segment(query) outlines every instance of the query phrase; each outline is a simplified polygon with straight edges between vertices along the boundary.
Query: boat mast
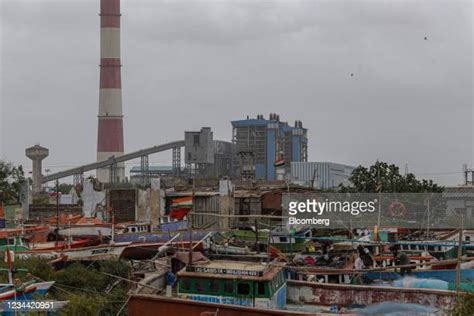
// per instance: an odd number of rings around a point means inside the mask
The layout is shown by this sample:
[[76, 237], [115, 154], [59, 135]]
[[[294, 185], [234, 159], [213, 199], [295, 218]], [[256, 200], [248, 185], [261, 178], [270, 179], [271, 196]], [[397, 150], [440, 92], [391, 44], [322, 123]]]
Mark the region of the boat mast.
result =
[[192, 254], [193, 250], [192, 241], [192, 213], [194, 212], [195, 194], [195, 182], [193, 177], [192, 182], [192, 201], [191, 210], [188, 214], [188, 226], [189, 242], [188, 265], [192, 266]]
[[9, 248], [7, 244], [6, 251], [6, 255], [8, 270], [8, 280], [9, 284], [13, 284], [13, 279], [12, 266], [12, 262], [11, 253]]
[[112, 245], [114, 242], [115, 224], [115, 221], [114, 212], [112, 208], [110, 209], [111, 215], [112, 225], [111, 240]]

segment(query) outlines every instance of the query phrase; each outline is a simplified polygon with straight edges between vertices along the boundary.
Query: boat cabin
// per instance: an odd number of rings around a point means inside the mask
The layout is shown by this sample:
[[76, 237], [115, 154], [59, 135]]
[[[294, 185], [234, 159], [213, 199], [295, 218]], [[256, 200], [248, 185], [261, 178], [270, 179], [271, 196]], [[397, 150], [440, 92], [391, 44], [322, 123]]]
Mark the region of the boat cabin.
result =
[[268, 309], [280, 309], [284, 307], [286, 303], [286, 279], [282, 267], [271, 266], [258, 262], [251, 262], [219, 260], [215, 260], [199, 264], [188, 266], [177, 273], [178, 279], [178, 295], [183, 298], [212, 303], [236, 305]]
[[7, 248], [12, 251], [20, 251], [29, 250], [28, 245], [26, 241], [22, 238], [19, 236], [4, 236], [0, 237], [0, 251], [5, 251]]
[[159, 229], [164, 232], [173, 232], [182, 230], [186, 230], [188, 227], [188, 222], [186, 216], [182, 219], [177, 219], [167, 215], [168, 216], [163, 216], [159, 218]]
[[135, 223], [131, 224], [127, 224], [123, 232], [126, 233], [133, 233], [150, 232], [150, 224], [148, 223]]
[[299, 252], [304, 250], [304, 246], [308, 239], [312, 237], [312, 230], [309, 228], [303, 228], [296, 230], [292, 231], [288, 230], [285, 226], [277, 226], [271, 231], [270, 236], [270, 244], [274, 247], [285, 253], [295, 252]]
[[[457, 243], [449, 241], [421, 241], [417, 242], [400, 242], [400, 250], [409, 253], [415, 253], [428, 252], [432, 255], [438, 259], [442, 260], [455, 258], [457, 257], [458, 249]], [[466, 254], [466, 250], [463, 246], [463, 254]]]

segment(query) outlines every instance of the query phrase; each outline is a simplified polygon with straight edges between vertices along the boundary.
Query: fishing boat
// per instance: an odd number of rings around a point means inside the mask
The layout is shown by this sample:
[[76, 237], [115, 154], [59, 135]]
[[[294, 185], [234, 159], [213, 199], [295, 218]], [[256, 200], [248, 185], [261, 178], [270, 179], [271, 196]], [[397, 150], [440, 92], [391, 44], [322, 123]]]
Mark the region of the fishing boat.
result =
[[[416, 304], [432, 307], [441, 310], [451, 309], [455, 306], [457, 299], [457, 291], [421, 288], [402, 288], [386, 286], [382, 286], [320, 283], [315, 282], [287, 280], [288, 296], [288, 301], [307, 305], [346, 307], [349, 311], [352, 307], [370, 306], [382, 302], [388, 302]], [[353, 314], [358, 314], [355, 310]]]
[[246, 244], [253, 244], [257, 243], [265, 244], [269, 244], [283, 253], [302, 252], [305, 248], [305, 244], [312, 236], [312, 230], [309, 228], [302, 228], [292, 231], [289, 230], [285, 227], [280, 225], [275, 227], [271, 231], [265, 230], [261, 230], [257, 231], [252, 227], [239, 228], [226, 233], [225, 236], [229, 238], [233, 238], [237, 241], [240, 241]]
[[182, 231], [173, 233], [153, 232], [131, 233], [125, 233], [114, 235], [114, 242], [126, 242], [131, 243], [127, 247], [122, 256], [123, 258], [130, 259], [149, 259], [154, 256], [158, 252], [160, 248], [166, 245], [172, 246], [178, 248], [184, 248], [189, 249], [190, 242], [196, 250], [202, 250], [202, 241], [213, 232], [206, 231], [192, 231], [191, 235], [188, 231]]
[[228, 304], [267, 309], [280, 309], [284, 307], [286, 303], [286, 280], [281, 267], [271, 266], [253, 262], [240, 262], [224, 260], [213, 260], [207, 262], [194, 265], [189, 265], [179, 272], [177, 274], [179, 282], [178, 287], [178, 297], [186, 299], [213, 303]]
[[[446, 270], [416, 270], [412, 271], [411, 275], [418, 278], [423, 279], [430, 279], [441, 280], [446, 282], [455, 283], [456, 279], [457, 270], [453, 269]], [[368, 279], [372, 281], [379, 280], [391, 281], [401, 279], [402, 277], [398, 272], [392, 271], [375, 271], [373, 272], [368, 272], [363, 275]], [[474, 283], [474, 269], [461, 269], [460, 272], [460, 281], [464, 283]]]
[[256, 255], [258, 252], [253, 250], [246, 245], [242, 246], [234, 244], [232, 239], [227, 238], [222, 233], [216, 232], [211, 234], [209, 238], [206, 238], [203, 242], [203, 248], [209, 253], [219, 255], [240, 255], [245, 256]]
[[0, 301], [8, 300], [12, 299], [19, 300], [27, 300], [31, 298], [36, 290], [36, 288], [31, 286], [21, 291], [18, 291], [14, 285], [10, 284], [0, 284]]
[[8, 279], [9, 283], [5, 284], [0, 284], [0, 301], [12, 299], [19, 300], [23, 299], [26, 300], [32, 298], [33, 294], [38, 295], [45, 295], [53, 285], [55, 283], [54, 281], [44, 282], [38, 282], [32, 278], [25, 282], [18, 278], [13, 281], [14, 272], [28, 272], [28, 270], [23, 268], [17, 269], [13, 267], [13, 261], [12, 252], [8, 250], [4, 252], [5, 257], [5, 261], [7, 264], [7, 268], [0, 268], [0, 271], [8, 273]]
[[46, 242], [36, 243], [32, 243], [27, 240], [23, 237], [19, 236], [11, 236], [13, 237], [0, 238], [0, 251], [3, 252], [8, 248], [10, 251], [19, 252], [25, 251], [38, 252], [60, 251], [66, 249], [72, 249], [84, 247], [88, 245], [90, 241], [88, 239], [74, 240], [65, 240]]
[[188, 228], [188, 222], [186, 218], [187, 217], [182, 218], [178, 216], [178, 218], [175, 214], [173, 218], [173, 213], [172, 213], [168, 216], [164, 216], [160, 217], [159, 224], [159, 230], [163, 232], [174, 232], [178, 231], [185, 230]]
[[394, 302], [401, 303], [418, 304], [438, 309], [445, 308], [452, 308], [456, 301], [456, 292], [445, 290], [398, 288], [383, 286], [365, 286], [342, 284], [323, 284], [315, 282], [286, 280], [286, 267], [280, 263], [275, 262], [268, 264], [257, 262], [252, 262], [221, 260], [201, 260], [187, 266], [177, 273], [177, 297], [171, 297], [173, 291], [167, 291], [170, 295], [136, 294], [131, 296], [128, 307], [129, 315], [138, 315], [142, 316], [164, 314], [170, 316], [193, 315], [239, 315], [243, 316], [258, 315], [324, 315], [335, 306], [346, 307], [346, 313], [353, 314], [352, 309], [356, 307], [367, 306], [388, 300]]
[[4, 228], [0, 230], [0, 238], [8, 238], [18, 236], [24, 236], [24, 238], [31, 242], [36, 243], [46, 242], [48, 235], [51, 231], [50, 227], [41, 225], [21, 224], [17, 227], [11, 228]]
[[55, 282], [53, 280], [48, 282], [29, 282], [22, 287], [21, 288], [22, 284], [15, 284], [17, 285], [9, 284], [0, 284], [0, 301], [12, 299], [20, 300], [23, 299], [25, 300], [30, 299], [35, 295], [46, 295]]
[[108, 237], [112, 236], [114, 229], [112, 224], [103, 222], [96, 218], [83, 218], [74, 224], [64, 225], [59, 228], [58, 234], [63, 237], [72, 237], [89, 238]]
[[119, 260], [125, 250], [130, 244], [129, 242], [124, 242], [120, 243], [113, 243], [96, 246], [65, 250], [60, 252], [60, 255], [67, 256], [67, 261], [87, 261], [110, 260]]
[[228, 245], [211, 244], [209, 250], [214, 253], [216, 254], [220, 254], [241, 255], [253, 255], [257, 254], [257, 252], [252, 250], [247, 247], [240, 247], [236, 246]]
[[99, 246], [84, 246], [84, 242], [79, 242], [75, 248], [69, 247], [67, 243], [48, 243], [43, 247], [36, 245], [36, 247], [30, 247], [21, 237], [18, 236], [6, 239], [0, 239], [0, 251], [4, 251], [8, 250], [14, 253], [15, 256], [21, 259], [25, 259], [33, 257], [37, 257], [53, 259], [66, 256], [68, 261], [78, 260], [82, 261], [99, 260], [118, 260], [128, 245], [132, 244], [129, 242], [122, 242], [98, 245]]

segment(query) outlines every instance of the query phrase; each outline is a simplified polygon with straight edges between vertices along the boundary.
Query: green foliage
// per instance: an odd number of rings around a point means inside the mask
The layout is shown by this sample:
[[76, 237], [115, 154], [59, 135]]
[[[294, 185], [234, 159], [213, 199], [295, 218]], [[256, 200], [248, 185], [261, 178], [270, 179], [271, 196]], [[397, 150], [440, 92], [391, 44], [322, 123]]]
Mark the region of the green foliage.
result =
[[74, 263], [65, 269], [57, 272], [57, 277], [56, 281], [60, 284], [66, 286], [70, 288], [75, 288], [93, 292], [97, 291], [101, 291], [105, 289], [106, 283], [106, 276], [95, 271], [95, 269], [91, 269], [84, 266], [79, 263]]
[[[61, 192], [63, 194], [69, 194], [71, 190], [73, 187], [73, 185], [72, 184], [62, 183], [60, 184], [59, 185], [59, 192]], [[53, 189], [56, 190], [56, 188]]]
[[43, 259], [34, 257], [27, 260], [24, 260], [20, 262], [15, 262], [15, 266], [25, 268], [35, 276], [41, 279], [46, 281], [55, 279], [55, 271], [47, 261]]
[[127, 278], [129, 274], [129, 267], [125, 262], [121, 261], [115, 262], [117, 261], [105, 261], [100, 264], [99, 269], [102, 272], [122, 277], [123, 278]]
[[80, 315], [89, 316], [98, 315], [98, 312], [104, 302], [102, 298], [92, 294], [76, 293], [72, 293], [64, 297], [70, 302], [61, 311], [61, 315]]
[[33, 201], [32, 201], [34, 205], [46, 205], [50, 204], [50, 202], [49, 195], [45, 193], [41, 193], [33, 197]]
[[[65, 295], [63, 291], [59, 296], [68, 301], [71, 296], [72, 298], [71, 306], [63, 312], [68, 315], [115, 315], [127, 299], [128, 286], [127, 282], [120, 281], [116, 278], [105, 275], [104, 272], [110, 274], [119, 276], [124, 278], [128, 278], [128, 264], [122, 261], [102, 261], [86, 267], [76, 262], [65, 269], [57, 272], [57, 277], [56, 281], [58, 286], [74, 294]], [[82, 312], [83, 304], [87, 304], [87, 308]]]
[[[116, 315], [127, 299], [128, 283], [104, 274], [106, 273], [126, 278], [128, 278], [128, 264], [123, 261], [109, 261], [97, 262], [91, 265], [86, 266], [79, 263], [74, 263], [70, 265], [64, 270], [56, 271], [49, 265], [48, 260], [39, 258], [31, 258], [26, 260], [17, 260], [13, 263], [15, 268], [25, 268], [37, 278], [41, 280], [50, 281], [57, 281], [48, 294], [48, 299], [64, 301], [69, 301], [69, 303], [61, 312], [62, 315]], [[0, 283], [7, 283], [7, 273], [0, 273]], [[26, 272], [18, 272], [14, 277], [25, 280]], [[6, 268], [7, 264], [2, 261], [0, 263], [0, 268]], [[126, 307], [121, 314], [126, 316]]]
[[451, 315], [456, 316], [469, 316], [474, 315], [474, 294], [470, 293], [463, 293], [462, 298], [461, 296], [457, 297], [457, 300], [454, 308], [452, 312], [451, 311]]
[[[52, 267], [48, 264], [47, 260], [39, 258], [31, 258], [26, 260], [22, 260], [16, 259], [13, 264], [14, 268], [19, 269], [26, 269], [36, 277], [42, 280], [55, 280], [55, 272]], [[0, 273], [0, 283], [6, 283], [8, 280], [7, 273]], [[17, 272], [14, 276], [24, 280], [26, 276], [26, 272]], [[0, 268], [7, 269], [7, 264], [1, 256], [0, 261]]]
[[399, 167], [393, 164], [390, 165], [384, 162], [377, 161], [376, 163], [368, 168], [360, 166], [355, 169], [349, 179], [352, 184], [351, 186], [340, 186], [340, 192], [362, 192], [366, 193], [387, 192], [419, 193], [430, 192], [441, 193], [443, 188], [434, 183], [432, 180], [427, 180], [425, 179], [419, 180], [411, 173], [404, 175], [400, 175]]
[[0, 161], [0, 202], [7, 204], [16, 204], [20, 202], [21, 189], [22, 185], [26, 182], [24, 175], [23, 169], [21, 165], [17, 167], [3, 161]]

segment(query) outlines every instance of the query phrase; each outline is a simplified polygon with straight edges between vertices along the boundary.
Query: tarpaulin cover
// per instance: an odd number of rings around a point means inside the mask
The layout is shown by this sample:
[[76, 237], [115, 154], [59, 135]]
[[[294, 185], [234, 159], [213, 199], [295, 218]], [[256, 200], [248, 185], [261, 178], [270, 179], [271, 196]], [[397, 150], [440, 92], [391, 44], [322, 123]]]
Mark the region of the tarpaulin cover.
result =
[[381, 303], [372, 305], [365, 308], [356, 310], [357, 315], [381, 315], [398, 316], [417, 315], [421, 315], [425, 316], [428, 315], [432, 315], [438, 311], [438, 309], [431, 307], [415, 304], [392, 302], [383, 302]]

